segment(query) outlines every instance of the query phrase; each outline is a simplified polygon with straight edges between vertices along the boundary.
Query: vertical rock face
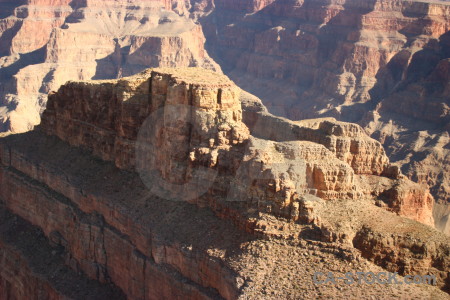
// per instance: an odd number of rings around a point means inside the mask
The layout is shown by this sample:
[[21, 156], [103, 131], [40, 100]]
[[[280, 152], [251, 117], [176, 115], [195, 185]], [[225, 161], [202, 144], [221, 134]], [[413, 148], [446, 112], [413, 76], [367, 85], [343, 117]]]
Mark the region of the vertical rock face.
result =
[[[117, 167], [124, 169], [137, 169], [147, 184], [174, 193], [170, 198], [179, 198], [202, 202], [201, 196], [211, 188], [214, 199], [210, 205], [225, 205], [215, 197], [221, 194], [226, 195], [231, 187], [232, 196], [226, 196], [228, 201], [254, 206], [259, 210], [297, 220], [299, 213], [299, 200], [303, 195], [311, 194], [327, 200], [338, 199], [355, 199], [383, 194], [390, 209], [400, 214], [432, 225], [432, 197], [418, 186], [401, 179], [401, 173], [391, 173], [392, 169], [381, 145], [365, 135], [358, 125], [328, 120], [293, 122], [269, 114], [260, 104], [258, 99], [243, 97], [244, 116], [240, 101], [240, 91], [227, 77], [200, 69], [185, 69], [154, 69], [122, 80], [91, 82], [71, 82], [61, 87], [58, 92], [50, 95], [47, 108], [43, 115], [41, 130], [48, 134], [57, 136], [75, 146], [82, 146], [104, 160], [114, 161]], [[389, 176], [393, 179], [384, 190], [376, 191], [371, 187], [360, 188], [354, 176]], [[254, 137], [250, 138], [248, 127], [243, 121], [247, 123]]]
[[187, 14], [185, 2], [167, 1], [144, 1], [130, 5], [125, 1], [25, 1], [21, 3], [1, 2], [0, 5], [11, 14], [0, 20], [0, 68], [1, 131], [24, 132], [39, 123], [39, 114], [46, 103], [46, 94], [69, 80], [101, 79], [116, 78], [137, 73], [148, 67], [178, 67], [197, 66], [215, 70], [221, 70], [208, 56], [203, 47], [204, 39], [201, 27], [187, 18], [178, 14]]
[[[393, 59], [408, 65], [408, 60], [418, 51], [424, 48], [429, 41], [434, 41], [447, 32], [450, 25], [448, 18], [450, 6], [444, 2], [432, 3], [424, 3], [413, 1], [359, 1], [355, 0], [341, 1], [326, 0], [322, 1], [273, 1], [265, 4], [263, 9], [254, 14], [245, 16], [241, 14], [239, 5], [216, 5], [215, 23], [218, 31], [216, 36], [211, 36], [211, 46], [216, 57], [227, 63], [228, 71], [233, 71], [238, 79], [240, 75], [248, 75], [252, 78], [275, 80], [268, 89], [276, 88], [276, 84], [281, 83], [280, 87], [273, 91], [282, 95], [267, 103], [273, 106], [284, 106], [287, 115], [296, 118], [334, 112], [336, 116], [339, 112], [339, 105], [357, 102], [368, 102], [373, 96], [370, 92], [375, 86], [379, 72]], [[291, 93], [295, 93], [298, 98], [294, 106], [291, 102], [279, 103], [284, 99], [293, 99]], [[313, 99], [315, 107], [305, 107], [308, 101]], [[294, 85], [291, 89], [285, 90], [284, 82]], [[213, 25], [205, 19], [205, 28]], [[228, 13], [221, 14], [220, 8]], [[251, 90], [252, 82], [247, 85]]]
[[[220, 67], [209, 57], [204, 48], [203, 30], [208, 38], [208, 50], [241, 87], [261, 96], [272, 112], [295, 119], [310, 117], [333, 117], [341, 121], [356, 122], [363, 128], [322, 121], [313, 131], [325, 134], [310, 136], [308, 129], [301, 129], [302, 139], [322, 144], [359, 173], [382, 174], [386, 161], [376, 159], [383, 154], [373, 141], [351, 142], [346, 134], [326, 134], [330, 130], [363, 130], [382, 143], [392, 163], [396, 163], [408, 178], [429, 186], [436, 201], [447, 204], [449, 197], [448, 142], [449, 105], [448, 94], [449, 3], [444, 1], [322, 0], [285, 1], [279, 0], [226, 1], [222, 0], [159, 0], [130, 2], [123, 0], [85, 1], [4, 1], [0, 1], [0, 131], [23, 132], [38, 123], [49, 92], [69, 80], [108, 79], [132, 75], [148, 67], [196, 66], [218, 71]], [[372, 157], [368, 149], [376, 149], [377, 154]]]
[[0, 119], [0, 128], [2, 132], [11, 130], [20, 132], [30, 129], [30, 125], [39, 123], [40, 101], [39, 95], [40, 85], [46, 74], [44, 70], [32, 66], [27, 70], [23, 70], [26, 66], [43, 62], [45, 54], [45, 46], [49, 40], [50, 35], [53, 29], [62, 25], [66, 17], [71, 14], [72, 9], [69, 5], [69, 1], [56, 1], [54, 7], [33, 1], [1, 1], [0, 10], [5, 14], [1, 16], [0, 23], [0, 104], [1, 108]]
[[125, 295], [116, 287], [110, 284], [101, 284], [91, 279], [87, 278], [85, 274], [76, 272], [64, 264], [61, 248], [48, 243], [44, 235], [41, 231], [24, 220], [6, 211], [2, 204], [0, 215], [2, 222], [2, 229], [0, 235], [0, 257], [2, 269], [0, 277], [0, 298], [5, 299], [32, 299], [38, 297], [45, 299], [92, 299], [96, 298], [111, 299], [125, 299]]
[[[385, 93], [374, 112], [366, 115], [361, 124], [365, 126], [368, 132], [381, 141], [385, 146], [392, 159], [403, 165], [402, 169], [409, 177], [418, 182], [426, 183], [430, 186], [433, 193], [440, 202], [448, 202], [450, 192], [449, 181], [448, 156], [449, 139], [448, 126], [450, 120], [449, 109], [450, 104], [448, 100], [449, 90], [449, 76], [448, 61], [450, 57], [448, 50], [450, 46], [449, 32], [440, 36], [438, 41], [432, 40], [421, 50], [415, 53], [410, 59], [410, 64], [406, 66], [402, 74], [403, 80], [399, 81], [392, 94]], [[386, 79], [392, 78], [394, 68], [390, 67], [382, 73]], [[386, 82], [381, 82], [379, 92], [383, 89]], [[405, 132], [405, 128], [410, 130]]]
[[431, 225], [433, 219], [432, 214], [433, 202], [434, 200], [430, 193], [419, 186], [413, 186], [409, 183], [400, 182], [382, 194], [387, 197], [389, 206], [391, 210], [401, 215], [410, 216], [414, 219]]
[[[199, 156], [210, 157], [207, 165], [214, 166], [219, 151], [241, 143], [249, 137], [248, 129], [242, 122], [242, 113], [239, 98], [240, 90], [227, 78], [213, 72], [195, 68], [189, 69], [155, 69], [120, 81], [80, 82], [72, 82], [65, 85], [56, 93], [50, 95], [48, 107], [43, 116], [42, 129], [49, 134], [54, 134], [74, 145], [86, 147], [105, 160], [114, 160], [119, 168], [130, 169], [136, 167], [134, 156], [136, 148], [128, 146], [135, 143], [138, 138], [144, 141], [151, 138], [154, 148], [149, 150], [156, 160], [150, 164], [158, 163], [159, 168], [170, 167], [178, 152], [182, 152], [181, 161], [194, 160]], [[177, 170], [167, 170], [161, 172], [176, 175]]]
[[[108, 282], [112, 291], [117, 285], [129, 299], [214, 299], [218, 298], [235, 299], [249, 296], [262, 297], [269, 283], [260, 276], [260, 267], [277, 257], [281, 260], [270, 269], [278, 299], [296, 294], [307, 295], [294, 286], [279, 290], [287, 274], [297, 274], [302, 266], [280, 272], [274, 270], [282, 266], [291, 266], [295, 258], [312, 268], [324, 266], [313, 262], [329, 259], [333, 268], [355, 263], [365, 265], [369, 271], [376, 267], [372, 262], [393, 271], [413, 270], [419, 260], [422, 273], [436, 275], [438, 287], [445, 290], [448, 277], [448, 238], [431, 227], [418, 223], [432, 224], [431, 210], [432, 198], [417, 185], [403, 178], [397, 167], [391, 166], [379, 143], [364, 135], [359, 126], [328, 119], [295, 122], [270, 115], [259, 100], [241, 91], [226, 76], [198, 68], [174, 69], [156, 68], [131, 77], [115, 80], [69, 82], [50, 96], [40, 127], [35, 131], [0, 139], [0, 201], [20, 222], [24, 219], [33, 225], [26, 232], [40, 228], [44, 236], [43, 240], [58, 249], [58, 255], [69, 268], [99, 284]], [[17, 255], [9, 246], [16, 241], [0, 233], [0, 254]], [[388, 235], [398, 234], [394, 244], [385, 244], [384, 236], [378, 236], [383, 222], [388, 222]], [[412, 287], [418, 295], [436, 294], [437, 299], [445, 297], [434, 287]], [[57, 300], [62, 292], [54, 292], [52, 285], [41, 286], [39, 281], [30, 289], [56, 293]], [[427, 251], [415, 248], [428, 237], [436, 246]], [[296, 250], [315, 248], [307, 259]], [[35, 273], [26, 271], [20, 279], [35, 278]], [[413, 242], [403, 235], [402, 231], [411, 232]], [[371, 249], [380, 253], [380, 257], [371, 255]], [[4, 266], [12, 270], [13, 266], [2, 260]], [[1, 282], [11, 280], [0, 274]], [[6, 220], [7, 230], [15, 231]], [[363, 234], [367, 227], [373, 234]], [[53, 251], [43, 246], [43, 252]]]

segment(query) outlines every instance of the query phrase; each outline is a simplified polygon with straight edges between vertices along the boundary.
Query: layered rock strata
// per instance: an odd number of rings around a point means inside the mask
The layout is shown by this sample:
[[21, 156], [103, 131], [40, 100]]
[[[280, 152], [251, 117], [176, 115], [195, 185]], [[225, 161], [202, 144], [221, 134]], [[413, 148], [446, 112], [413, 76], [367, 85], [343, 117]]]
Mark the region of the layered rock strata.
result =
[[[351, 198], [356, 199], [363, 194], [355, 182], [354, 175], [383, 175], [389, 171], [388, 160], [380, 144], [366, 136], [358, 125], [327, 121], [298, 124], [272, 116], [262, 109], [249, 117], [255, 124], [247, 120], [254, 136], [249, 139], [249, 131], [242, 121], [242, 112], [239, 98], [240, 92], [226, 77], [199, 69], [189, 69], [175, 70], [157, 69], [139, 74], [133, 78], [116, 81], [86, 82], [73, 82], [62, 87], [57, 93], [50, 95], [48, 107], [43, 116], [42, 129], [45, 133], [57, 136], [75, 146], [80, 146], [90, 150], [95, 155], [105, 160], [114, 161], [117, 167], [125, 169], [138, 169], [144, 177], [157, 172], [150, 178], [174, 184], [183, 184], [180, 195], [192, 192], [192, 180], [202, 181], [211, 176], [225, 176], [222, 182], [239, 181], [251, 178], [262, 183], [251, 195], [234, 195], [236, 201], [246, 203], [248, 199], [259, 198], [257, 203], [286, 217], [298, 214], [298, 198], [304, 194], [313, 194], [325, 199]], [[432, 196], [422, 188], [404, 187], [407, 181], [397, 179], [399, 188], [377, 193], [387, 195], [388, 205], [398, 212], [407, 210], [394, 207], [406, 200], [419, 203], [409, 208], [416, 213], [404, 214], [431, 225]], [[273, 195], [257, 195], [259, 191], [266, 194], [267, 184], [273, 185]], [[202, 166], [208, 174], [200, 176], [197, 169]], [[259, 106], [249, 100], [244, 106]], [[291, 174], [289, 170], [295, 165], [299, 169]], [[370, 189], [363, 191], [368, 195], [376, 193]], [[229, 189], [221, 183], [222, 193]], [[390, 174], [394, 178], [400, 178], [400, 174]], [[236, 173], [244, 178], [235, 179]], [[222, 174], [218, 173], [221, 169], [227, 170]], [[404, 193], [395, 193], [401, 188]]]
[[428, 185], [436, 201], [449, 205], [448, 136], [449, 111], [448, 66], [449, 52], [450, 6], [448, 1], [361, 1], [357, 0], [337, 1], [332, 0], [306, 1], [214, 1], [215, 5], [200, 19], [207, 36], [209, 53], [224, 67], [225, 72], [241, 87], [259, 96], [273, 113], [296, 120], [305, 118], [332, 117], [342, 121], [357, 122], [368, 133], [383, 144], [391, 161], [400, 167], [405, 175], [413, 181]]
[[[448, 165], [448, 53], [449, 1], [362, 1], [356, 0], [286, 1], [162, 0], [134, 2], [134, 6], [125, 1], [13, 1], [1, 0], [0, 11], [0, 131], [24, 132], [38, 123], [49, 92], [69, 80], [115, 78], [130, 75], [152, 66], [201, 66], [208, 69], [220, 70], [204, 49], [203, 30], [208, 38], [208, 50], [240, 86], [261, 96], [272, 112], [294, 119], [331, 116], [342, 121], [358, 122], [371, 136], [383, 144], [391, 161], [397, 164], [412, 181], [428, 185], [435, 199], [445, 206], [449, 200]], [[200, 20], [202, 26], [188, 19]]]
[[0, 218], [2, 222], [0, 237], [0, 259], [1, 263], [0, 282], [0, 295], [2, 299], [33, 299], [37, 297], [44, 299], [125, 299], [124, 294], [113, 285], [101, 284], [72, 269], [65, 265], [61, 247], [52, 246], [38, 228], [34, 227], [19, 217], [11, 214], [2, 206], [0, 210]]
[[76, 80], [118, 78], [139, 72], [149, 67], [167, 66], [176, 67], [199, 66], [219, 71], [220, 67], [209, 58], [203, 47], [205, 41], [201, 27], [186, 17], [178, 15], [186, 10], [184, 2], [168, 1], [142, 1], [131, 6], [127, 1], [26, 1], [20, 3], [12, 3], [8, 1], [0, 3], [1, 9], [8, 8], [11, 14], [0, 20], [0, 76], [0, 131], [24, 132], [40, 122], [40, 114], [45, 106], [46, 96], [50, 90], [56, 90], [62, 84], [69, 80]]
[[[0, 140], [0, 199], [7, 209], [41, 229], [51, 244], [61, 247], [65, 263], [71, 268], [101, 283], [115, 283], [129, 299], [213, 299], [262, 298], [317, 297], [316, 287], [325, 295], [335, 295], [335, 287], [313, 285], [296, 275], [301, 271], [311, 277], [316, 269], [344, 272], [350, 260], [358, 270], [380, 270], [374, 263], [407, 276], [418, 259], [414, 244], [408, 244], [401, 228], [414, 228], [414, 238], [424, 242], [424, 235], [435, 241], [436, 249], [429, 252], [421, 265], [420, 273], [436, 275], [438, 288], [448, 290], [448, 238], [430, 227], [396, 215], [388, 209], [428, 224], [432, 222], [429, 198], [420, 196], [420, 189], [389, 164], [380, 144], [364, 136], [358, 126], [329, 120], [313, 120], [299, 124], [270, 115], [258, 100], [241, 92], [227, 77], [201, 69], [154, 69], [120, 81], [70, 82], [51, 95], [39, 129], [23, 135], [14, 135]], [[392, 253], [401, 256], [401, 260], [370, 255], [379, 243], [370, 242], [379, 238], [361, 234], [367, 228], [379, 232], [374, 219], [392, 222], [387, 231], [399, 236]], [[371, 291], [381, 297], [410, 293], [406, 289], [379, 285]], [[415, 286], [411, 289], [418, 295], [445, 299], [446, 295], [431, 286]], [[348, 286], [339, 292], [342, 296], [367, 295], [359, 286]], [[284, 131], [271, 131], [272, 125], [291, 130], [292, 135]], [[368, 147], [374, 148], [368, 160]], [[291, 264], [300, 258], [301, 264]], [[274, 256], [280, 260], [273, 265]], [[336, 223], [348, 224], [339, 228]], [[399, 192], [388, 192], [399, 187]], [[347, 212], [354, 217], [344, 217]]]
[[[414, 55], [434, 43], [449, 30], [449, 4], [443, 1], [426, 2], [397, 0], [393, 1], [371, 1], [349, 0], [345, 1], [321, 0], [312, 1], [253, 1], [254, 5], [245, 5], [247, 1], [237, 1], [233, 3], [226, 1], [216, 1], [215, 10], [203, 20], [206, 31], [211, 25], [215, 28], [206, 32], [213, 34], [208, 42], [216, 58], [228, 66], [227, 70], [244, 89], [255, 90], [262, 95], [269, 90], [274, 89], [264, 100], [270, 105], [285, 110], [284, 115], [296, 118], [334, 112], [335, 116], [339, 115], [345, 104], [366, 102], [379, 96], [375, 91], [389, 94], [396, 83], [402, 79], [402, 74], [408, 67]], [[246, 83], [247, 77], [239, 75], [249, 75], [248, 79], [268, 79], [266, 89], [256, 80]], [[390, 73], [390, 81], [386, 77], [380, 78], [383, 72]], [[285, 89], [287, 82], [292, 88]], [[283, 99], [292, 100], [282, 104]], [[393, 78], [395, 71], [400, 72]]]
[[[334, 199], [370, 197], [378, 197], [388, 205], [389, 209], [413, 218], [429, 224], [432, 219], [431, 215], [434, 199], [425, 187], [405, 179], [399, 168], [390, 164], [380, 143], [368, 137], [358, 125], [349, 123], [337, 122], [333, 118], [323, 119], [314, 119], [295, 122], [279, 117], [270, 114], [258, 98], [246, 93], [242, 97], [242, 102], [244, 109], [244, 120], [251, 130], [252, 135], [261, 138], [280, 142], [300, 140], [316, 142], [315, 147], [322, 145], [327, 153], [331, 154], [340, 161], [341, 167], [337, 177], [331, 176], [333, 171], [322, 171], [329, 170], [332, 160], [322, 157], [318, 160], [323, 170], [306, 176], [314, 179], [322, 185], [348, 182], [352, 183], [346, 188], [333, 188], [331, 194], [326, 196], [320, 188], [318, 196], [327, 199]], [[344, 173], [351, 174], [352, 179], [346, 182]], [[345, 172], [343, 167], [349, 168], [351, 172]], [[376, 185], [366, 185], [368, 180]], [[361, 181], [361, 175], [367, 176]], [[304, 157], [308, 160], [312, 157]], [[421, 203], [418, 207], [415, 203]]]
[[[314, 272], [335, 272], [339, 275], [347, 271], [384, 271], [362, 257], [360, 253], [351, 247], [335, 243], [316, 241], [322, 234], [315, 229], [316, 236], [311, 234], [311, 228], [274, 220], [268, 217], [259, 219], [259, 227], [254, 233], [272, 237], [263, 239], [236, 229], [230, 222], [218, 219], [207, 209], [200, 209], [187, 203], [168, 201], [152, 195], [136, 174], [119, 170], [112, 164], [101, 161], [54, 138], [35, 132], [6, 138], [11, 148], [11, 156], [2, 154], [1, 185], [12, 188], [2, 190], [1, 201], [15, 214], [21, 216], [40, 228], [53, 245], [58, 245], [59, 253], [76, 272], [82, 271], [88, 276], [97, 281], [115, 282], [129, 299], [214, 299], [265, 298], [274, 299], [294, 297], [344, 297], [373, 295], [379, 297], [409, 297], [411, 292], [421, 298], [448, 299], [445, 294], [430, 286], [371, 285], [370, 292], [355, 285], [337, 284], [338, 289], [334, 286], [311, 284]], [[379, 217], [389, 219], [397, 224], [390, 229], [405, 228], [407, 219], [401, 218], [375, 207]], [[429, 227], [413, 222], [414, 232], [428, 233], [428, 238], [441, 239], [441, 235]], [[5, 168], [10, 156], [12, 165]], [[27, 285], [34, 286], [31, 280]]]

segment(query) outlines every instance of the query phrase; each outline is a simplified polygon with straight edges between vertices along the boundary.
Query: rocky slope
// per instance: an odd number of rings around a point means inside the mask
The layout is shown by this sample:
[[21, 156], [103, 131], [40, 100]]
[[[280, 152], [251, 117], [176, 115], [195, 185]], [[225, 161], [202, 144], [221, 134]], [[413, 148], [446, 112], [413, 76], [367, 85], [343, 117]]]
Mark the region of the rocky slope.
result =
[[[187, 69], [154, 69], [122, 80], [70, 82], [51, 95], [41, 124], [37, 130], [0, 139], [0, 197], [5, 210], [2, 224], [7, 224], [11, 213], [16, 222], [32, 223], [23, 232], [43, 232], [45, 242], [59, 251], [54, 253], [71, 269], [97, 282], [114, 284], [130, 299], [205, 299], [335, 297], [407, 297], [447, 299], [449, 295], [430, 285], [373, 285], [369, 290], [357, 285], [315, 285], [311, 282], [314, 272], [380, 271], [384, 269], [402, 274], [434, 274], [437, 279], [437, 286], [445, 291], [449, 289], [449, 238], [426, 224], [431, 224], [433, 200], [426, 189], [404, 178], [399, 169], [390, 165], [381, 144], [366, 136], [358, 125], [324, 119], [294, 122], [271, 115], [256, 97], [242, 92], [224, 75], [193, 68]], [[6, 234], [0, 248], [15, 253], [11, 238]], [[50, 285], [35, 285], [34, 289], [63, 295]], [[12, 286], [10, 277], [0, 273], [3, 283]], [[39, 276], [32, 269], [26, 276]], [[7, 232], [13, 224], [3, 226]]]
[[134, 2], [132, 6], [126, 1], [42, 1], [30, 0], [19, 2], [1, 0], [0, 6], [1, 15], [0, 26], [0, 131], [24, 132], [40, 122], [39, 114], [45, 106], [46, 96], [50, 90], [55, 90], [68, 80], [100, 79], [113, 78], [134, 74], [148, 67], [165, 66], [200, 66], [215, 70], [221, 70], [208, 56], [203, 48], [204, 38], [201, 27], [185, 17], [179, 15], [187, 10], [183, 1], [146, 1]]
[[221, 69], [204, 50], [204, 31], [207, 38], [207, 50], [232, 79], [241, 87], [261, 97], [271, 112], [296, 120], [314, 117], [333, 117], [340, 121], [357, 122], [370, 135], [382, 143], [390, 160], [398, 165], [406, 176], [415, 182], [428, 185], [434, 198], [443, 205], [436, 206], [436, 226], [447, 232], [449, 192], [449, 144], [448, 140], [449, 106], [448, 68], [449, 62], [449, 1], [375, 0], [302, 0], [295, 1], [269, 0], [235, 1], [221, 0], [171, 0], [135, 1], [132, 6], [126, 0], [78, 1], [23, 0], [19, 1], [1, 0], [0, 9], [0, 131], [24, 132], [38, 123], [49, 92], [69, 80], [110, 79], [134, 74], [148, 67], [165, 66], [199, 66], [217, 71]]
[[238, 85], [260, 97], [272, 113], [296, 120], [307, 118], [332, 117], [342, 121], [357, 122], [372, 136], [383, 144], [391, 161], [396, 163], [409, 178], [417, 182], [427, 184], [438, 202], [449, 204], [449, 125], [449, 55], [450, 3], [446, 1], [424, 1], [382, 0], [364, 1], [360, 0], [232, 1], [214, 1], [215, 6], [200, 19], [207, 37], [208, 51]]

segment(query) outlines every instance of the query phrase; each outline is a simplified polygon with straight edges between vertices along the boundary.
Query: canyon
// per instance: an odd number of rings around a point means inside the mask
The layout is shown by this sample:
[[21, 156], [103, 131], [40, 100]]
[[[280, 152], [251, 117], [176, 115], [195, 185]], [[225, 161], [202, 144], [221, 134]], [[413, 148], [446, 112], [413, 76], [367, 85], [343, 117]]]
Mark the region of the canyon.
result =
[[[325, 297], [335, 296], [386, 297], [416, 295], [420, 298], [448, 299], [450, 256], [450, 238], [433, 228], [432, 208], [434, 201], [426, 188], [407, 179], [396, 166], [391, 165], [380, 143], [370, 138], [359, 125], [324, 119], [295, 122], [270, 114], [258, 98], [241, 90], [224, 75], [198, 68], [160, 68], [147, 70], [131, 77], [113, 80], [69, 82], [51, 94], [40, 125], [33, 131], [0, 138], [0, 171], [2, 224], [0, 253], [5, 257], [16, 257], [17, 264], [2, 259], [1, 282], [9, 295], [40, 293], [50, 299], [65, 299], [69, 291], [76, 300], [84, 285], [93, 286], [89, 298], [109, 294], [122, 299], [211, 299]], [[349, 262], [352, 270], [379, 272], [386, 270], [404, 275], [417, 273], [437, 276], [437, 286], [376, 284], [364, 290], [357, 285], [315, 285], [310, 282], [315, 272], [347, 273]], [[27, 265], [32, 247], [24, 242], [26, 236], [37, 237], [42, 245], [42, 251], [34, 254], [34, 261], [47, 261], [43, 257], [55, 257], [54, 264], [62, 264], [68, 279], [77, 274], [80, 286], [69, 290], [64, 284], [65, 276], [56, 283], [54, 277], [42, 275], [37, 267]], [[34, 283], [24, 292], [19, 275], [19, 264], [23, 274]], [[19, 236], [11, 235], [19, 227]]]
[[358, 123], [372, 137], [381, 142], [392, 163], [396, 164], [409, 179], [428, 186], [437, 203], [435, 214], [436, 227], [448, 234], [449, 178], [449, 67], [449, 1], [322, 0], [282, 1], [166, 0], [134, 1], [132, 6], [128, 1], [47, 1], [27, 0], [19, 1], [1, 0], [0, 5], [0, 80], [0, 132], [26, 132], [38, 124], [50, 91], [56, 90], [68, 80], [113, 79], [135, 74], [149, 67], [199, 67], [225, 73], [243, 89], [259, 97], [272, 113], [295, 120], [322, 117], [332, 117], [339, 121]]
[[[399, 166], [405, 175], [416, 182], [428, 185], [439, 206], [436, 216], [442, 216], [436, 222], [437, 227], [448, 232], [448, 216], [445, 212], [450, 202], [449, 143], [450, 106], [449, 97], [449, 53], [450, 3], [446, 1], [369, 1], [301, 0], [295, 1], [216, 1], [215, 9], [201, 19], [207, 39], [207, 51], [222, 67], [225, 73], [242, 88], [260, 97], [272, 113], [295, 120], [322, 117], [332, 117], [341, 121], [359, 123], [369, 135], [382, 143], [391, 161]], [[243, 5], [250, 2], [255, 5]]]
[[[120, 299], [217, 299], [380, 298], [449, 299], [450, 287], [450, 1], [402, 0], [54, 0], [0, 0], [0, 298], [5, 299]], [[313, 284], [315, 272], [342, 274], [356, 272], [397, 272], [401, 276], [420, 274], [436, 276], [436, 285], [358, 284]]]

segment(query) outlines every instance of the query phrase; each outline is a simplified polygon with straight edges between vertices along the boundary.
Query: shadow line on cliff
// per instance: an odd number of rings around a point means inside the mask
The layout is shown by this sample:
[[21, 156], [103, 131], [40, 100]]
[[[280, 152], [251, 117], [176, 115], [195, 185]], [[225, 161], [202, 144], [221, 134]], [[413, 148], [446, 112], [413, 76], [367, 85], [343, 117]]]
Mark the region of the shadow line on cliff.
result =
[[[422, 49], [413, 54], [407, 51], [400, 52], [390, 60], [388, 64], [379, 70], [376, 76], [377, 81], [375, 85], [369, 92], [371, 99], [367, 104], [367, 110], [376, 110], [382, 101], [387, 101], [384, 106], [388, 105], [392, 109], [405, 106], [410, 97], [424, 98], [417, 103], [422, 106], [413, 107], [415, 115], [407, 115], [400, 116], [400, 113], [397, 109], [393, 111], [399, 115], [398, 121], [408, 123], [408, 125], [415, 124], [412, 119], [419, 119], [418, 125], [416, 130], [433, 130], [446, 125], [449, 119], [444, 117], [431, 118], [426, 115], [433, 105], [439, 105], [439, 102], [450, 106], [450, 100], [445, 95], [445, 87], [448, 81], [441, 76], [434, 75], [441, 61], [450, 58], [450, 31], [439, 37], [438, 41], [434, 40], [430, 40]], [[427, 126], [426, 123], [434, 123]]]
[[[128, 76], [132, 76], [149, 68], [159, 67], [159, 64], [156, 59], [156, 55], [151, 55], [153, 51], [146, 51], [144, 55], [151, 57], [145, 64], [129, 63], [140, 59], [142, 59], [139, 57], [143, 55], [142, 51], [136, 51], [130, 55], [131, 45], [121, 47], [117, 39], [115, 39], [116, 45], [114, 52], [104, 58], [96, 60], [97, 65], [95, 74], [92, 80], [111, 79], [116, 79]], [[155, 58], [155, 62], [151, 59]], [[159, 51], [154, 51], [156, 54]]]
[[3, 56], [7, 56], [11, 55], [11, 53], [12, 43], [14, 38], [19, 31], [22, 26], [22, 23], [23, 22], [19, 21], [16, 23], [10, 28], [4, 31], [0, 37], [0, 57]]
[[0, 80], [2, 81], [11, 80], [13, 75], [17, 74], [19, 71], [27, 66], [37, 64], [44, 63], [46, 58], [46, 46], [44, 46], [34, 51], [20, 55], [20, 59], [8, 66], [0, 69]]
[[0, 19], [6, 18], [13, 15], [16, 8], [22, 5], [26, 4], [26, 0], [16, 0], [14, 1], [9, 1], [1, 3], [0, 4]]

